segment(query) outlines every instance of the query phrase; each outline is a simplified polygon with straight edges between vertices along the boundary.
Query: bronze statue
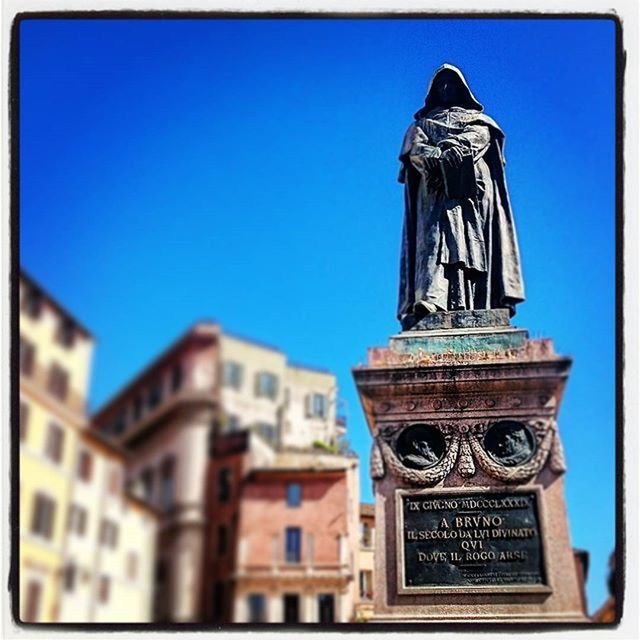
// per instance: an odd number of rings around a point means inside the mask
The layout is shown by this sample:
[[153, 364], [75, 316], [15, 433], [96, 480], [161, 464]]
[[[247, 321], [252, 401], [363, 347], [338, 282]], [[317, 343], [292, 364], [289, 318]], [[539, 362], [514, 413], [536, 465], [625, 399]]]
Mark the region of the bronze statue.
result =
[[524, 299], [519, 253], [504, 172], [504, 134], [495, 121], [482, 113], [483, 107], [474, 97], [459, 69], [446, 63], [435, 72], [429, 87], [424, 105], [414, 116], [415, 120], [407, 129], [400, 154], [401, 168], [399, 179], [405, 186], [405, 212], [402, 240], [398, 317], [404, 329], [409, 329], [428, 313], [462, 310], [507, 308], [513, 316], [516, 305]]

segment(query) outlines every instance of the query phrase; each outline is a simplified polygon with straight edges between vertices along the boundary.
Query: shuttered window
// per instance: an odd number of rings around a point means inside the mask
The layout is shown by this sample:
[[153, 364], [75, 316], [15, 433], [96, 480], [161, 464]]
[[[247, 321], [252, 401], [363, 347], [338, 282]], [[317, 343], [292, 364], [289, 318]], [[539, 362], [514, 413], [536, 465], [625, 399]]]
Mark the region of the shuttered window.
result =
[[45, 450], [45, 456], [54, 462], [59, 463], [61, 462], [63, 455], [64, 439], [65, 435], [64, 430], [61, 426], [54, 422], [50, 422], [48, 426]]
[[39, 492], [35, 494], [34, 502], [34, 506], [31, 525], [31, 532], [35, 534], [41, 535], [48, 539], [52, 538], [56, 506], [54, 500]]
[[53, 363], [50, 369], [47, 387], [49, 392], [59, 400], [61, 401], [65, 401], [67, 397], [69, 384], [69, 377], [66, 370], [56, 363]]

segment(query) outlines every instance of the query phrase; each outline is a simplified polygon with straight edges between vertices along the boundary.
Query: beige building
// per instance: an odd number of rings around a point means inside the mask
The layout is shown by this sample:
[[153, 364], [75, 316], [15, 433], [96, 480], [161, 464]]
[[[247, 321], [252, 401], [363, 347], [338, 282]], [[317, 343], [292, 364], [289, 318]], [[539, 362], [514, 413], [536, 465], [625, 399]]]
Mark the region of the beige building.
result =
[[275, 348], [225, 333], [221, 335], [220, 344], [221, 378], [221, 403], [224, 410], [225, 431], [235, 431], [241, 429], [255, 430], [268, 442], [278, 448], [310, 448], [314, 443], [334, 446], [344, 431], [338, 424], [336, 418], [337, 387], [335, 376], [326, 371], [288, 363], [285, 354]]
[[[93, 560], [99, 549], [98, 523], [101, 517], [102, 504], [96, 499], [104, 482], [103, 467], [111, 458], [87, 431], [86, 400], [94, 340], [89, 332], [32, 278], [21, 271], [19, 290], [20, 373], [19, 380], [19, 481], [20, 493], [19, 516], [19, 602], [20, 618], [23, 622], [110, 621], [145, 621], [149, 619], [148, 601], [152, 582], [144, 572], [147, 550], [153, 547], [155, 528], [154, 515], [137, 500], [125, 496], [120, 487], [112, 499], [138, 515], [129, 518], [127, 527], [138, 531], [138, 520], [142, 518], [149, 523], [141, 537], [132, 536], [128, 546], [140, 553], [142, 566], [137, 591], [115, 606], [114, 600], [94, 609], [97, 582], [101, 565]], [[82, 465], [83, 449], [91, 449], [95, 470], [95, 490], [83, 498], [78, 476]], [[84, 529], [82, 550], [69, 532], [69, 523], [75, 521], [76, 502], [84, 502]], [[78, 587], [78, 600], [71, 597], [71, 569], [76, 563], [83, 565], [80, 580], [72, 584]], [[124, 472], [123, 458], [119, 456], [109, 465]], [[115, 564], [108, 575], [115, 575]]]
[[375, 509], [373, 504], [366, 504], [362, 503], [359, 510], [359, 539], [358, 543], [359, 561], [358, 592], [355, 620], [359, 622], [367, 622], [373, 613], [374, 561], [375, 529]]
[[159, 538], [156, 568], [155, 619], [159, 621], [191, 622], [204, 620], [210, 611], [210, 576], [204, 569], [207, 524], [212, 516], [207, 510], [207, 472], [211, 445], [223, 434], [247, 430], [254, 434], [263, 452], [313, 447], [334, 448], [344, 430], [336, 419], [336, 380], [332, 374], [288, 363], [285, 355], [278, 349], [223, 332], [217, 324], [197, 323], [130, 382], [94, 415], [93, 426], [128, 452], [127, 483], [140, 492], [163, 513]]
[[219, 329], [216, 325], [204, 323], [195, 325], [130, 382], [93, 417], [93, 427], [128, 452], [126, 484], [157, 508], [162, 514], [158, 539], [155, 578], [154, 619], [158, 621], [192, 622], [200, 620], [203, 548], [206, 519], [204, 481], [208, 456], [209, 440], [218, 428], [219, 403], [216, 387], [218, 376]]
[[78, 463], [76, 468], [67, 523], [67, 535], [62, 583], [60, 619], [66, 622], [151, 622], [152, 592], [158, 514], [144, 501], [130, 494], [124, 494], [125, 453], [93, 430], [85, 430], [80, 437], [78, 447]]

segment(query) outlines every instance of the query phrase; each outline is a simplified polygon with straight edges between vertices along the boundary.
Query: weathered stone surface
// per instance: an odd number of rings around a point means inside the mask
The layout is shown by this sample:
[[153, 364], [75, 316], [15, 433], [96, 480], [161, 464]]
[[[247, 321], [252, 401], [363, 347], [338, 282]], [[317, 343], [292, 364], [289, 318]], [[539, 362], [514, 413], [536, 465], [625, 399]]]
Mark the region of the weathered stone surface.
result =
[[[373, 478], [376, 503], [376, 583], [373, 621], [425, 622], [460, 621], [521, 622], [525, 621], [586, 622], [581, 589], [575, 569], [565, 509], [562, 476], [565, 470], [556, 418], [571, 363], [570, 359], [555, 354], [550, 340], [527, 340], [527, 331], [505, 327], [409, 331], [391, 338], [391, 347], [369, 350], [369, 363], [353, 371], [374, 443], [376, 466]], [[423, 527], [419, 518], [408, 527], [401, 511], [400, 493], [418, 493], [426, 500], [464, 490], [475, 496], [495, 494], [506, 496], [536, 493], [535, 506], [507, 514], [479, 508], [477, 514], [448, 511]], [[487, 527], [488, 536], [513, 536], [507, 545], [501, 537], [499, 545], [477, 538], [484, 545], [478, 567], [459, 572], [455, 566], [465, 549], [421, 539], [427, 529], [452, 528], [451, 517], [505, 516], [504, 522]], [[445, 441], [444, 451], [437, 446], [437, 437], [430, 437], [425, 428], [438, 429]], [[447, 554], [450, 567], [432, 566], [443, 554]], [[406, 553], [418, 554], [420, 565], [412, 564]], [[530, 534], [534, 537], [521, 540], [517, 536]], [[535, 524], [527, 522], [535, 511]]]
[[499, 352], [523, 348], [529, 333], [525, 330], [511, 328], [485, 329], [457, 329], [403, 332], [390, 338], [390, 349], [396, 353], [417, 355], [421, 353], [427, 354], [444, 353], [467, 353], [474, 354], [484, 352]]
[[479, 310], [456, 311], [432, 313], [418, 320], [407, 330], [408, 332], [419, 331], [427, 331], [437, 329], [472, 328], [491, 327], [508, 327], [510, 323], [510, 315], [508, 309], [481, 309]]

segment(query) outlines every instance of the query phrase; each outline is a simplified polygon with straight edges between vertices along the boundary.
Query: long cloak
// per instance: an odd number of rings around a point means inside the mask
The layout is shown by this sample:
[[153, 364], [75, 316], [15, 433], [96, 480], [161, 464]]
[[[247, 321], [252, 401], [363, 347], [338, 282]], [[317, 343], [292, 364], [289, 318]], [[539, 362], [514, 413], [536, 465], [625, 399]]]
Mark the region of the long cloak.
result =
[[[434, 302], [441, 311], [460, 307], [460, 300], [451, 300], [451, 295], [443, 289], [443, 283], [458, 275], [473, 283], [475, 293], [464, 302], [465, 308], [508, 308], [513, 316], [516, 304], [524, 300], [524, 293], [517, 240], [504, 172], [504, 134], [494, 120], [482, 113], [482, 107], [472, 94], [459, 70], [446, 64], [434, 76], [423, 108], [417, 112], [404, 140], [400, 156], [402, 164], [399, 181], [405, 183], [405, 213], [402, 237], [398, 315], [400, 320], [413, 313], [415, 303], [421, 300]], [[411, 140], [417, 126], [425, 127], [430, 118], [442, 119], [444, 114], [448, 123], [451, 117], [461, 126], [445, 140], [450, 147], [464, 142], [467, 149], [473, 149], [479, 195], [474, 199], [450, 200], [430, 195], [425, 176], [409, 159]], [[456, 106], [445, 108], [437, 104], [437, 94], [434, 90], [435, 81], [441, 71], [454, 72], [460, 81], [459, 97]], [[441, 141], [429, 141], [436, 146]]]

